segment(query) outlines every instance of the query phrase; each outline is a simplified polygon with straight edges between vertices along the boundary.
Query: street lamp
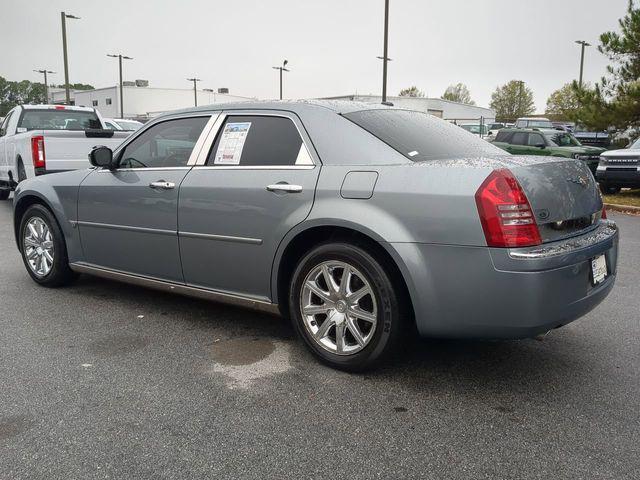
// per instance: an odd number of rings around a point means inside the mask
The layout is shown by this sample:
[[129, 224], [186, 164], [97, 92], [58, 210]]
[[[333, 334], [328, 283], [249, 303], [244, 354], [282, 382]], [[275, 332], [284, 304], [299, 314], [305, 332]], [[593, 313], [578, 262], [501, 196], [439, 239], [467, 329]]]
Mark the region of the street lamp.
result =
[[41, 69], [39, 70], [32, 70], [35, 72], [44, 74], [44, 78], [45, 96], [45, 102], [43, 103], [47, 104], [49, 103], [48, 90], [48, 83], [47, 74], [52, 73], [50, 74], [54, 74], [57, 72], [47, 70], [45, 69]]
[[65, 12], [61, 12], [62, 35], [63, 43], [64, 72], [65, 76], [65, 92], [66, 104], [69, 105], [70, 103], [70, 90], [69, 85], [68, 64], [67, 44], [66, 31], [66, 19], [79, 19], [81, 18], [70, 14], [66, 14]]
[[280, 96], [280, 100], [284, 99], [283, 98], [283, 71], [285, 72], [289, 72], [290, 70], [286, 68], [287, 63], [288, 65], [288, 60], [285, 59], [282, 66], [276, 66], [271, 68], [278, 70], [279, 70], [279, 74]]
[[120, 118], [124, 118], [123, 101], [123, 86], [122, 63], [123, 59], [127, 60], [131, 60], [134, 58], [119, 54], [107, 54], [107, 57], [118, 58], [119, 62], [119, 76], [120, 98]]
[[387, 63], [392, 60], [388, 56], [388, 27], [389, 5], [389, 0], [385, 0], [385, 8], [384, 29], [383, 56], [379, 56], [376, 58], [383, 60], [383, 74], [382, 97], [382, 103], [386, 103], [387, 99]]
[[195, 78], [187, 78], [187, 80], [193, 82], [194, 96], [194, 102], [196, 107], [198, 106], [197, 99], [197, 82], [201, 81], [201, 79], [197, 78], [193, 77]]
[[585, 51], [585, 47], [587, 47], [591, 46], [590, 44], [583, 40], [578, 40], [574, 43], [581, 45], [581, 57], [580, 64], [579, 85], [579, 89], [582, 89], [583, 77], [584, 55]]

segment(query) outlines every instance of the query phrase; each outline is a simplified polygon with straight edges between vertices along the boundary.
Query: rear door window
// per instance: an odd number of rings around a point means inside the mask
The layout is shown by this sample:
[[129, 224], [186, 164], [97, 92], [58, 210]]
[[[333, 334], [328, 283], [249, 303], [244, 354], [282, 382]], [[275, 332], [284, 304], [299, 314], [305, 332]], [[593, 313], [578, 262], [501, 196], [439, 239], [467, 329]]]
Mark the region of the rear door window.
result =
[[512, 138], [510, 143], [513, 145], [526, 145], [528, 140], [528, 134], [525, 132], [515, 132]]
[[235, 115], [230, 115], [226, 119], [208, 156], [207, 165], [214, 166], [291, 166], [301, 162], [302, 157], [307, 158], [306, 149], [297, 128], [291, 119], [279, 116]]
[[178, 167], [186, 166], [197, 141], [209, 119], [208, 115], [202, 117], [184, 118], [165, 121], [157, 124], [144, 131], [130, 143], [125, 146], [119, 156], [119, 168], [155, 168]]

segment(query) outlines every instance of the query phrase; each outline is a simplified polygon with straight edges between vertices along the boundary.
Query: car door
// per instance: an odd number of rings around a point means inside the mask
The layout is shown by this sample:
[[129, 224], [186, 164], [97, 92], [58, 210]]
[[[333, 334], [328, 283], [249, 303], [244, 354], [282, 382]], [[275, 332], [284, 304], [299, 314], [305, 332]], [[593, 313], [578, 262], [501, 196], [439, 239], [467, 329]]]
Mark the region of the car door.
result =
[[179, 186], [192, 166], [206, 136], [206, 132], [213, 124], [211, 114], [196, 116], [186, 116], [159, 121], [141, 131], [114, 154], [118, 167], [114, 170], [97, 169], [82, 182], [79, 193], [77, 222], [80, 234], [85, 261], [94, 266], [181, 283], [183, 279], [180, 263], [177, 232], [177, 211]]
[[543, 135], [539, 133], [534, 132], [528, 134], [528, 149], [527, 154], [532, 155], [549, 155], [550, 153]]
[[270, 300], [270, 284], [272, 264], [278, 245], [289, 230], [306, 218], [312, 207], [320, 165], [319, 160], [297, 116], [287, 112], [226, 112], [218, 119], [220, 127], [209, 151], [188, 174], [181, 186], [179, 206], [179, 234], [182, 263], [185, 280], [188, 285], [264, 300]]
[[507, 151], [513, 154], [522, 155], [528, 154], [528, 148], [527, 144], [528, 140], [528, 133], [525, 131], [518, 131], [513, 133], [511, 137]]

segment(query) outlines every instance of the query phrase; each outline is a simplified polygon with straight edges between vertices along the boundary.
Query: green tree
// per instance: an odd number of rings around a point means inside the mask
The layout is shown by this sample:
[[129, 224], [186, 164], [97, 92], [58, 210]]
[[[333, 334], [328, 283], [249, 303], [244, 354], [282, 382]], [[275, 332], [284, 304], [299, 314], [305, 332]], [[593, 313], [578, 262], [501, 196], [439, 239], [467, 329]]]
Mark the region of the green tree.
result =
[[577, 95], [580, 107], [576, 115], [577, 121], [587, 127], [598, 130], [614, 127], [622, 129], [640, 126], [640, 10], [633, 0], [629, 0], [626, 15], [619, 20], [620, 32], [606, 32], [601, 35], [598, 50], [607, 57], [611, 63], [607, 68], [607, 75], [592, 89], [581, 89], [576, 81], [572, 84]]
[[[69, 88], [73, 90], [91, 90], [95, 89], [95, 87], [89, 84], [77, 83], [72, 83], [74, 84], [69, 84]], [[59, 88], [65, 88], [65, 84], [63, 84], [56, 86]]]
[[405, 88], [400, 91], [399, 96], [418, 97], [424, 97], [424, 93], [421, 91], [415, 86], [410, 86], [412, 87]]
[[44, 84], [36, 82], [31, 82], [27, 80], [23, 80], [18, 82], [9, 81], [0, 76], [0, 116], [5, 116], [11, 109], [20, 104], [37, 104], [42, 103], [45, 99], [45, 93]]
[[448, 86], [441, 98], [450, 101], [472, 105], [475, 105], [475, 103], [472, 99], [468, 88], [465, 84], [461, 83], [457, 83], [456, 85], [452, 85]]
[[[560, 120], [575, 120], [577, 112], [579, 108], [579, 101], [577, 93], [573, 87], [572, 83], [568, 83], [551, 94], [547, 100], [545, 113], [554, 118]], [[583, 89], [588, 90], [592, 88], [588, 84], [583, 85]]]
[[498, 87], [491, 96], [490, 108], [496, 111], [496, 118], [505, 121], [513, 121], [519, 117], [529, 115], [535, 112], [535, 108], [533, 98], [533, 93], [530, 88], [526, 87], [524, 82], [517, 80], [512, 80], [506, 84]]

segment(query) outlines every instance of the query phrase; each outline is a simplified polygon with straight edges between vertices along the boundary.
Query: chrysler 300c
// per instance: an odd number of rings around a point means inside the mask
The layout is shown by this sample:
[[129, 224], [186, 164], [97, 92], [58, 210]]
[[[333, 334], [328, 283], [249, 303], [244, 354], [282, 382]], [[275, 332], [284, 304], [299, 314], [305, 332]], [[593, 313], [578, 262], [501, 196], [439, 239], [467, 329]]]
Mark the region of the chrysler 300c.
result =
[[421, 112], [349, 102], [259, 102], [197, 108], [167, 114], [147, 123], [114, 151], [98, 146], [89, 154], [93, 168], [38, 177], [20, 183], [15, 194], [15, 235], [28, 274], [39, 284], [52, 287], [66, 284], [81, 272], [178, 293], [243, 305], [289, 317], [301, 338], [317, 357], [335, 367], [357, 371], [381, 360], [409, 334], [440, 337], [507, 339], [532, 337], [575, 320], [597, 306], [612, 289], [616, 274], [618, 231], [613, 221], [607, 220], [594, 178], [584, 163], [572, 159], [513, 156], [455, 126]]

